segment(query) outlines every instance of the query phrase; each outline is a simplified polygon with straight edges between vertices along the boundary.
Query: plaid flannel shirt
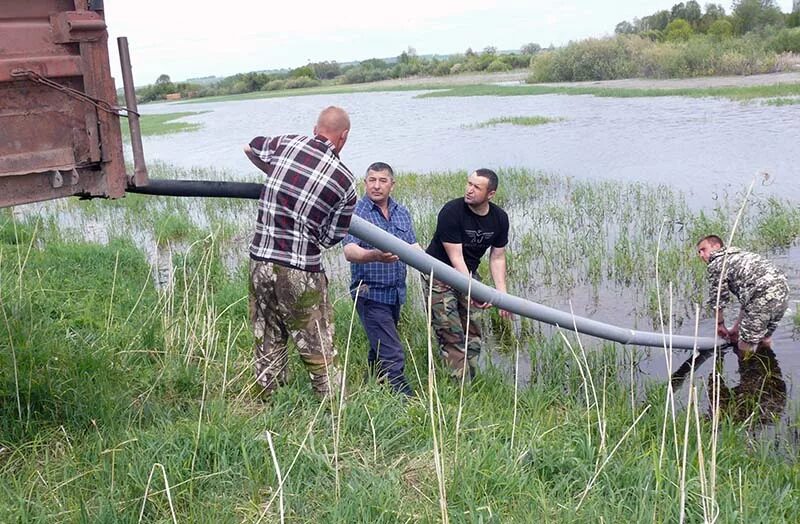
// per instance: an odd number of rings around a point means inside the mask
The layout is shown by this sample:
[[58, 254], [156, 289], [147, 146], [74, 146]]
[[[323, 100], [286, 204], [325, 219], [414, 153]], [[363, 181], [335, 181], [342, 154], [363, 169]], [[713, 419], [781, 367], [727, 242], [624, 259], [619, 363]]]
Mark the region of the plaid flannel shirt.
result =
[[296, 135], [284, 135], [273, 137], [256, 137], [250, 143], [250, 148], [267, 166], [267, 174], [262, 191], [254, 235], [250, 245], [250, 255], [253, 259], [272, 262], [293, 268], [313, 272], [322, 272], [321, 248], [330, 248], [345, 237], [357, 198], [352, 174], [339, 158], [334, 145], [322, 136], [311, 137]]
[[[357, 295], [379, 302], [387, 304], [404, 303], [406, 298], [406, 264], [400, 261], [392, 263], [373, 262], [367, 263], [351, 263], [351, 295], [355, 298], [356, 290], [361, 283], [362, 289]], [[364, 196], [358, 202], [355, 209], [356, 215], [410, 244], [417, 242], [409, 210], [389, 197], [389, 220], [385, 218], [379, 207], [372, 202], [368, 197]], [[355, 243], [365, 249], [374, 249], [371, 245], [349, 234], [342, 243], [346, 244]]]

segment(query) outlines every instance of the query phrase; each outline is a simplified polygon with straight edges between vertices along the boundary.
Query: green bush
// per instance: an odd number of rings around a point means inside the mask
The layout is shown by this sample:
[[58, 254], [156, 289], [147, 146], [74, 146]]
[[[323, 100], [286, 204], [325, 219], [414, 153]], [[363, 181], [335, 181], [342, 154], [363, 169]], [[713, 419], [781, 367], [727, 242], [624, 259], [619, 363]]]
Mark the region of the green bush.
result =
[[687, 71], [690, 76], [706, 76], [715, 74], [716, 51], [711, 40], [707, 38], [699, 37], [687, 41], [680, 48], [685, 58]]
[[532, 59], [533, 79], [538, 82], [559, 81], [576, 81], [599, 80], [622, 78], [633, 76], [635, 72], [624, 37], [617, 38], [589, 39], [578, 42], [572, 42], [564, 48], [554, 51], [541, 53]]
[[316, 78], [314, 70], [311, 65], [307, 65], [293, 69], [289, 73], [289, 78]]
[[486, 71], [491, 72], [497, 72], [508, 71], [512, 69], [511, 65], [508, 64], [499, 58], [494, 60], [490, 63], [486, 69]]
[[733, 35], [734, 28], [732, 23], [725, 19], [720, 19], [713, 22], [709, 27], [707, 31], [708, 35], [713, 37], [718, 40], [729, 38]]
[[613, 38], [600, 40], [592, 39], [571, 43], [563, 48], [541, 53], [531, 60], [531, 82], [547, 82], [593, 80], [636, 77], [655, 78], [670, 78], [727, 74], [740, 75], [773, 72], [782, 68], [776, 49], [791, 49], [800, 38], [800, 30], [784, 30], [774, 35], [773, 39], [767, 41], [763, 35], [754, 33], [738, 38], [721, 38], [729, 28], [729, 22], [718, 25], [716, 35], [695, 34], [686, 41], [671, 41], [659, 42], [637, 35], [619, 35]]
[[303, 76], [303, 77], [290, 78], [285, 81], [285, 89], [291, 89], [313, 87], [321, 85], [321, 81], [315, 78]]
[[668, 78], [688, 76], [688, 66], [684, 55], [679, 47], [672, 45], [665, 45], [653, 45], [643, 49], [641, 54], [637, 59], [639, 74], [644, 77], [655, 78]]
[[346, 70], [340, 79], [342, 79], [341, 83], [349, 84], [356, 83], [362, 83], [367, 82], [365, 72], [361, 68], [356, 67]]
[[679, 18], [676, 19], [671, 21], [667, 26], [665, 30], [665, 37], [667, 41], [675, 42], [682, 41], [688, 41], [693, 32], [691, 25], [686, 20]]
[[286, 89], [286, 80], [273, 80], [264, 85], [262, 89], [266, 91], [270, 91], [281, 90]]
[[789, 52], [794, 53], [800, 53], [800, 27], [794, 27], [796, 28], [784, 29], [776, 33], [770, 40], [768, 46], [769, 49], [777, 53]]

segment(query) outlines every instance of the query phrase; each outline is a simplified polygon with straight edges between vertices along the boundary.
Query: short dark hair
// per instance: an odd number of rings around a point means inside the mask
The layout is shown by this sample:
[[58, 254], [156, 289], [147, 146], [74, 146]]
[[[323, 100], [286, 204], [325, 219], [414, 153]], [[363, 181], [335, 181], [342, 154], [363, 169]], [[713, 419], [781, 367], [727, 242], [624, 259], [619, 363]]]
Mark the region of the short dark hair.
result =
[[374, 162], [370, 164], [366, 171], [365, 176], [369, 176], [369, 172], [388, 172], [391, 177], [394, 178], [394, 172], [392, 168], [389, 164], [382, 162]]
[[493, 171], [484, 167], [479, 169], [475, 170], [475, 174], [482, 177], [487, 178], [489, 182], [488, 187], [488, 191], [496, 191], [498, 186], [498, 178], [497, 174]]
[[724, 247], [724, 243], [723, 241], [719, 236], [715, 235], [708, 235], [699, 240], [696, 245], [699, 246], [702, 242], [707, 241], [711, 243], [719, 245], [720, 247]]

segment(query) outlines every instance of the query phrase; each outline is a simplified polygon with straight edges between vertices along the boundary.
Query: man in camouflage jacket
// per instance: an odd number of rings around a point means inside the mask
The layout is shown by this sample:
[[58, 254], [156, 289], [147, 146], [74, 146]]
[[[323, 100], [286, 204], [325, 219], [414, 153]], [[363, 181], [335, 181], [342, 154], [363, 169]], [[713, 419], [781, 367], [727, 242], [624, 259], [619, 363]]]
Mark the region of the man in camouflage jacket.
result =
[[[788, 307], [789, 292], [787, 278], [774, 264], [757, 254], [744, 251], [733, 246], [725, 247], [721, 238], [715, 235], [710, 235], [700, 240], [697, 245], [698, 255], [708, 264], [707, 272], [710, 291], [707, 303], [710, 309], [715, 311], [718, 335], [732, 342], [738, 342], [738, 348], [742, 351], [753, 351], [756, 346], [770, 347], [771, 343], [771, 336]], [[726, 327], [724, 317], [724, 306], [730, 302], [731, 295], [736, 296], [741, 306], [740, 314], [730, 329]]]

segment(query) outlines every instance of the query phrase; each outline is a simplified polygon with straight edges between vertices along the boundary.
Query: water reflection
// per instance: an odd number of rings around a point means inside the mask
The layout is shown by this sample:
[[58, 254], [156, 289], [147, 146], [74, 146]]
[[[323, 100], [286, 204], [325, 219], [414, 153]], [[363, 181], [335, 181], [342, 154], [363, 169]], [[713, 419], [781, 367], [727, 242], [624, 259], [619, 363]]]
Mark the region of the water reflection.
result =
[[[720, 372], [719, 381], [720, 411], [736, 422], [751, 422], [759, 426], [772, 425], [781, 420], [787, 403], [787, 386], [775, 354], [771, 348], [759, 348], [754, 352], [742, 352], [731, 346], [719, 348], [717, 366]], [[714, 357], [714, 350], [699, 351], [695, 358], [690, 357], [678, 367], [671, 377], [672, 386], [676, 389], [680, 388], [691, 373], [693, 366], [696, 373], [703, 364]], [[732, 374], [724, 371], [724, 356], [727, 350], [735, 356], [739, 378], [737, 386], [730, 386], [734, 381]], [[706, 379], [708, 392], [714, 390], [714, 373], [709, 373]], [[708, 409], [710, 416], [712, 407], [709, 402]]]
[[751, 420], [760, 424], [771, 424], [779, 421], [786, 405], [786, 384], [774, 352], [769, 348], [760, 348], [755, 352], [745, 352], [736, 351], [739, 373], [739, 384], [733, 387], [729, 387], [723, 374], [720, 383], [720, 409], [738, 422]]

